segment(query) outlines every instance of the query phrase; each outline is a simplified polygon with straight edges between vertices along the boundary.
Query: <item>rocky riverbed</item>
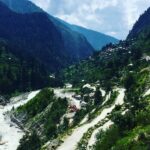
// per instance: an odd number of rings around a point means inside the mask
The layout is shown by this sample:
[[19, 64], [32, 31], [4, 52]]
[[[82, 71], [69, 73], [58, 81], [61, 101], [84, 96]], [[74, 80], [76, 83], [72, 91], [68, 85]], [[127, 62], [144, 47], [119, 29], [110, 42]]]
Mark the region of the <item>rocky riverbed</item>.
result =
[[25, 104], [26, 103], [34, 97], [36, 97], [34, 96], [40, 92], [38, 91], [32, 91], [34, 92], [27, 93], [14, 98], [10, 99], [10, 102], [5, 105], [0, 105], [0, 150], [16, 150], [19, 145], [19, 142], [22, 137], [23, 137], [24, 133], [18, 126], [18, 125], [12, 122], [10, 118], [11, 114], [11, 110], [16, 108], [20, 106]]

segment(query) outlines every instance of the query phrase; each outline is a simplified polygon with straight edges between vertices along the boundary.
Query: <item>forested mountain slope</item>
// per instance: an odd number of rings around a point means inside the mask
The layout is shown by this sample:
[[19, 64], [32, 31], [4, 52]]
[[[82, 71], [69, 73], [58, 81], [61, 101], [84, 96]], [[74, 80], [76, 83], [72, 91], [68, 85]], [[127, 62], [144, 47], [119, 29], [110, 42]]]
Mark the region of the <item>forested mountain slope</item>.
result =
[[[87, 43], [87, 42], [88, 41], [92, 46], [94, 49], [99, 50], [104, 46], [109, 43], [117, 43], [118, 41], [118, 40], [110, 36], [98, 32], [92, 31], [94, 30], [89, 30], [85, 28], [78, 26], [72, 25], [64, 21], [54, 17], [48, 14], [49, 17], [52, 22], [56, 25], [58, 29], [61, 33], [63, 38], [66, 49], [75, 55], [77, 53], [79, 53], [79, 57], [81, 55], [85, 55], [90, 53], [88, 52], [90, 48]], [[26, 0], [19, 0], [21, 1], [15, 0], [0, 0], [3, 1], [6, 5], [7, 3], [8, 7], [14, 11], [21, 13], [41, 12], [43, 12], [45, 13], [42, 9], [37, 6], [30, 1]], [[86, 38], [87, 40], [86, 42]]]
[[41, 63], [43, 63], [50, 72], [55, 72], [61, 68], [66, 66], [67, 65], [89, 56], [92, 52], [92, 47], [87, 43], [85, 44], [82, 40], [85, 40], [81, 38], [81, 45], [78, 42], [78, 47], [82, 47], [82, 48], [87, 50], [85, 51], [71, 51], [64, 46], [64, 41], [60, 32], [56, 27], [50, 20], [46, 14], [42, 13], [21, 14], [13, 12], [7, 8], [4, 4], [0, 3], [0, 8], [1, 12], [0, 17], [0, 21], [2, 22], [0, 25], [0, 32], [1, 38], [3, 38], [7, 40], [12, 44], [20, 49], [21, 49], [28, 52], [38, 59]]
[[[18, 50], [17, 47], [12, 47], [12, 46], [8, 44], [8, 42], [2, 39], [0, 39], [0, 94], [3, 95], [9, 95], [9, 97], [12, 93], [14, 94], [18, 94], [16, 93], [28, 91], [40, 88], [42, 88], [49, 85], [49, 76], [48, 71], [45, 70], [42, 64], [41, 64], [35, 59], [32, 56], [28, 55], [28, 57], [25, 57], [24, 55], [17, 53], [16, 52]], [[14, 53], [13, 51], [15, 50], [15, 52]]]
[[54, 25], [53, 24], [48, 18], [45, 14], [40, 13], [26, 14], [20, 14], [13, 12], [7, 8], [4, 4], [0, 3], [0, 22], [1, 20], [0, 29], [0, 37], [8, 41], [11, 46], [16, 47], [17, 52], [13, 48], [13, 52], [22, 54], [23, 55], [31, 55], [47, 68], [46, 69], [52, 72], [54, 72], [65, 66], [73, 61], [75, 61], [76, 58], [72, 56], [69, 56], [68, 52], [65, 50], [63, 41], [62, 40], [61, 35]]
[[118, 39], [115, 38], [105, 34], [92, 30], [79, 26], [70, 24], [62, 20], [57, 18], [55, 18], [59, 20], [58, 21], [63, 23], [65, 25], [72, 30], [81, 34], [85, 36], [90, 44], [94, 47], [94, 49], [98, 51], [101, 50], [102, 47], [110, 43], [111, 43], [115, 44], [119, 42]]
[[[94, 50], [94, 49], [89, 43], [83, 35], [69, 29], [69, 28], [64, 25], [54, 17], [50, 15], [45, 12], [40, 8], [31, 2], [32, 1], [24, 0], [19, 1], [17, 0], [0, 0], [4, 2], [12, 11], [23, 14], [27, 14], [28, 12], [28, 16], [31, 13], [41, 13], [49, 18], [49, 21], [54, 25], [56, 30], [59, 32], [59, 36], [61, 37], [61, 41], [57, 40], [58, 42], [58, 44], [62, 44], [63, 45], [60, 50], [65, 53], [66, 53], [71, 57], [69, 58], [75, 60], [73, 61], [78, 61], [82, 59], [86, 58], [90, 55], [91, 55]], [[52, 38], [54, 38], [55, 35], [51, 35], [50, 33], [52, 30], [50, 26], [48, 30], [47, 28], [45, 31], [46, 32], [48, 33], [46, 34]], [[59, 56], [59, 52], [57, 49], [55, 53], [57, 53]], [[41, 22], [40, 18], [36, 18], [40, 20], [38, 21]], [[58, 32], [56, 35], [57, 36]], [[44, 30], [44, 28], [42, 29]], [[57, 47], [57, 44], [56, 45]]]
[[[92, 149], [100, 150], [98, 149], [106, 150], [111, 149], [115, 150], [142, 149], [148, 150], [150, 147], [149, 140], [150, 122], [148, 121], [150, 104], [149, 105], [150, 95], [150, 43], [150, 26], [143, 26], [144, 30], [141, 30], [133, 41], [133, 39], [120, 42], [118, 45], [106, 45], [101, 52], [97, 53], [89, 59], [69, 68], [65, 72], [65, 78], [66, 82], [72, 83], [76, 87], [83, 87], [87, 83], [91, 85], [98, 85], [107, 91], [112, 91], [111, 93], [113, 94], [115, 87], [125, 87], [124, 105], [116, 105], [115, 109], [107, 116], [107, 119], [100, 123], [103, 125], [94, 126], [87, 131], [83, 136], [77, 146], [77, 149], [82, 150]], [[67, 149], [67, 137], [66, 139], [60, 148], [60, 149], [66, 147]], [[142, 21], [140, 17], [139, 22]], [[70, 138], [74, 135], [72, 134]], [[101, 103], [104, 104], [105, 102]]]

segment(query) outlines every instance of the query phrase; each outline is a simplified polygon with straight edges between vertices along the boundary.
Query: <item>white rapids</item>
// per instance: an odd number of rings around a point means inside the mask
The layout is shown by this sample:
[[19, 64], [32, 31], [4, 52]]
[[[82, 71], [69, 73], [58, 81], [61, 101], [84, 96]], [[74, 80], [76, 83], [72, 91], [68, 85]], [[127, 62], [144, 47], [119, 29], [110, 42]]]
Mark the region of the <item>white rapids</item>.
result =
[[[16, 150], [19, 145], [19, 142], [22, 137], [23, 137], [24, 133], [21, 129], [19, 129], [17, 125], [11, 122], [9, 115], [7, 117], [6, 113], [10, 111], [11, 111], [12, 108], [16, 108], [20, 106], [25, 104], [26, 103], [34, 97], [39, 93], [39, 91], [35, 91], [30, 93], [24, 97], [23, 95], [21, 99], [21, 96], [14, 98], [12, 98], [13, 100], [13, 102], [11, 102], [5, 106], [0, 106], [0, 150]], [[20, 97], [20, 99], [18, 98]]]

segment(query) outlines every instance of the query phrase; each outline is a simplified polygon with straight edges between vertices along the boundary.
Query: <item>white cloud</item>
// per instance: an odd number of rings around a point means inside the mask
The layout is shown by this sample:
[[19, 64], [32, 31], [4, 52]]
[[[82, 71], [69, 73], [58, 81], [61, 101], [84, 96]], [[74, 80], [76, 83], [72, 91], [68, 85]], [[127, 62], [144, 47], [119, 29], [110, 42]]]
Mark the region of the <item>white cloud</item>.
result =
[[109, 31], [111, 32], [107, 32], [106, 34], [110, 35], [115, 37], [118, 33], [113, 31]]
[[45, 10], [49, 12], [49, 13], [62, 19], [70, 23], [79, 25], [99, 31], [104, 33], [109, 34], [118, 38], [125, 38], [129, 31], [132, 27], [134, 23], [138, 18], [140, 14], [144, 12], [150, 5], [150, 1], [148, 0], [31, 0], [34, 2]]
[[141, 3], [141, 0], [131, 0], [133, 1], [129, 0], [124, 0], [123, 7], [124, 5], [124, 21], [126, 24], [129, 30], [138, 18], [140, 14], [144, 12], [145, 9], [149, 6], [150, 6], [150, 2], [146, 1], [146, 0]]
[[49, 5], [50, 7], [51, 0], [30, 0], [33, 2], [44, 10], [47, 11], [48, 11]]

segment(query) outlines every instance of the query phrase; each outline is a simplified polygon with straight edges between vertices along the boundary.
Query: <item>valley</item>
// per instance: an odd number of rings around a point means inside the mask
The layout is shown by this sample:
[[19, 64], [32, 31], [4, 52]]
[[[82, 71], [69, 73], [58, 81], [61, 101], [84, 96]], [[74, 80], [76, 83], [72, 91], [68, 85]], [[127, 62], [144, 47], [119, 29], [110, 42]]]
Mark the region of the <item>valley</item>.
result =
[[[24, 0], [0, 0], [0, 83], [0, 150], [150, 150], [150, 7], [145, 11], [134, 24], [126, 39], [120, 41], [113, 37], [81, 26], [72, 24], [53, 16], [36, 5], [32, 1]], [[86, 5], [80, 11], [88, 11]], [[75, 18], [74, 14], [70, 20], [80, 21]], [[87, 19], [84, 15], [84, 20], [89, 22], [92, 16]], [[99, 6], [94, 6], [92, 9], [96, 7], [95, 14]], [[100, 18], [95, 18], [99, 24]], [[110, 32], [115, 35], [121, 33]], [[125, 21], [124, 18], [118, 22]], [[93, 20], [90, 24], [94, 24]], [[96, 28], [98, 25], [92, 26]], [[71, 11], [70, 8], [67, 12]]]
[[[0, 121], [1, 127], [2, 127], [0, 131], [1, 139], [0, 149], [3, 150], [3, 149], [8, 150], [16, 150], [19, 145], [19, 142], [21, 138], [22, 138], [26, 131], [27, 130], [19, 127], [22, 127], [22, 123], [16, 120], [14, 116], [11, 116], [11, 111], [18, 108], [19, 107], [24, 105], [34, 98], [40, 91], [40, 90], [32, 92], [23, 94], [19, 96], [11, 98], [9, 103], [5, 106], [1, 106], [0, 113]], [[115, 103], [111, 106], [102, 110], [102, 111], [99, 116], [96, 117], [93, 121], [89, 123], [84, 122], [84, 124], [79, 126], [74, 129], [72, 134], [64, 139], [64, 143], [59, 147], [56, 149], [60, 150], [67, 149], [73, 150], [81, 139], [84, 133], [86, 133], [88, 130], [90, 128], [101, 122], [102, 120], [107, 118], [107, 116], [115, 107], [115, 105], [122, 105], [124, 102], [124, 95], [125, 90], [123, 89], [116, 89], [119, 93], [118, 97], [116, 98]], [[56, 97], [65, 98], [69, 99], [68, 100], [69, 105], [74, 105], [78, 108], [76, 109], [81, 109], [81, 100], [72, 97], [76, 94], [73, 92], [68, 92], [74, 89], [69, 88], [65, 88], [63, 89], [54, 89], [54, 94], [55, 92]], [[101, 127], [102, 129], [107, 128], [112, 124], [109, 120], [108, 122]], [[66, 116], [71, 114], [72, 113], [67, 113]], [[75, 115], [74, 111], [73, 113], [72, 112], [73, 116]], [[71, 145], [68, 143], [72, 143]]]

